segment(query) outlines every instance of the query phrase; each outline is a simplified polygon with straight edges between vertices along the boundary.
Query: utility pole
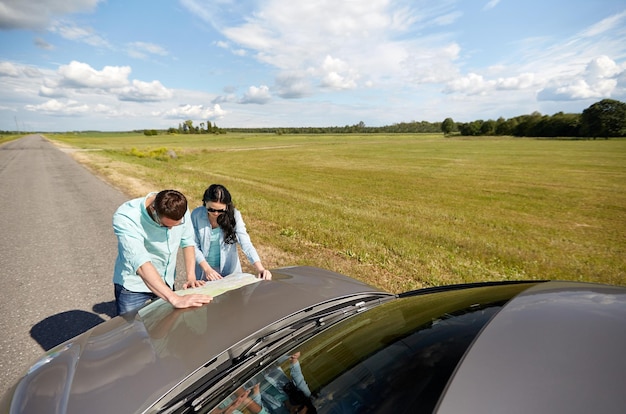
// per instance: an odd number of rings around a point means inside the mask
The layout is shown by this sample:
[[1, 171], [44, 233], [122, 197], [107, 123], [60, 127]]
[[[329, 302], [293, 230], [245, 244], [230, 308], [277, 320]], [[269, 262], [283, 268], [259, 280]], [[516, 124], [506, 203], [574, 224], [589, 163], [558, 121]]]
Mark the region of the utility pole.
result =
[[19, 127], [18, 123], [17, 118], [18, 117], [14, 116], [15, 123], [16, 125], [18, 135], [19, 133]]

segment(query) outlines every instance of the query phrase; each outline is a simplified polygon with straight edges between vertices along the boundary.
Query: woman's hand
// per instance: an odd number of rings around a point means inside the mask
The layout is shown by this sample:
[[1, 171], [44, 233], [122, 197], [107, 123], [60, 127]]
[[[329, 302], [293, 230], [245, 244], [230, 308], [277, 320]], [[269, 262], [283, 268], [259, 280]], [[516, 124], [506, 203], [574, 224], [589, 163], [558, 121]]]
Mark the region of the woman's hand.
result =
[[204, 273], [204, 278], [208, 281], [213, 281], [218, 280], [223, 278], [220, 274], [220, 273], [216, 271], [205, 261], [200, 264], [201, 269]]
[[219, 280], [223, 278], [220, 274], [211, 268], [211, 270], [207, 271], [205, 271], [205, 276], [207, 280], [208, 281], [212, 281]]
[[270, 271], [266, 269], [264, 269], [258, 271], [257, 277], [264, 280], [270, 280], [272, 279], [272, 275]]
[[183, 284], [183, 289], [193, 288], [198, 287], [204, 286], [206, 282], [202, 280], [197, 280], [193, 279], [195, 280], [188, 281]]

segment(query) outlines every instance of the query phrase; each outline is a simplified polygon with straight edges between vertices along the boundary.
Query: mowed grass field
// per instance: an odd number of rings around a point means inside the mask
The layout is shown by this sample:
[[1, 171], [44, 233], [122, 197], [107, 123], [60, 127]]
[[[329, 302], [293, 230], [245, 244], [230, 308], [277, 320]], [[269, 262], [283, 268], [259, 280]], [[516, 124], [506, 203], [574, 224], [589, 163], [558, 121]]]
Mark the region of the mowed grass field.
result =
[[557, 140], [517, 138], [445, 138], [440, 135], [279, 135], [270, 134], [166, 135], [147, 137], [142, 135], [93, 133], [76, 135], [47, 135], [53, 142], [87, 150], [75, 154], [93, 170], [134, 197], [152, 190], [175, 188], [187, 194], [191, 208], [200, 205], [204, 189], [211, 183], [223, 183], [232, 193], [236, 206], [241, 210], [252, 239], [266, 266], [311, 265], [331, 269], [393, 292], [429, 286], [478, 281], [533, 279], [561, 279], [626, 285], [626, 139], [595, 140]]

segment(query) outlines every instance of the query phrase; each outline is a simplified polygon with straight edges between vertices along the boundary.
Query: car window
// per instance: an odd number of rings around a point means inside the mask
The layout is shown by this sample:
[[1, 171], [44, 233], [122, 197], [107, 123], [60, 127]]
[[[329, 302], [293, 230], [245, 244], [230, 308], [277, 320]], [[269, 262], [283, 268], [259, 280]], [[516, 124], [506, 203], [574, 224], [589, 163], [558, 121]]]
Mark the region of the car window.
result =
[[[296, 412], [303, 414], [314, 412], [313, 401], [310, 390], [303, 376], [297, 359], [285, 356], [275, 363], [265, 368], [258, 374], [239, 387], [209, 412], [213, 414], [232, 413], [238, 414], [243, 413], [263, 414], [268, 413], [285, 413]], [[289, 362], [280, 363], [285, 360]]]
[[[388, 412], [429, 413], [434, 409], [457, 364], [480, 331], [511, 297], [529, 285], [515, 285], [488, 289], [480, 288], [422, 296], [407, 297], [378, 306], [342, 322], [285, 353], [273, 363], [245, 379], [213, 409], [205, 411], [217, 414], [228, 413], [285, 413], [296, 412], [300, 414], [323, 413], [384, 413]], [[299, 356], [294, 363], [293, 355]]]

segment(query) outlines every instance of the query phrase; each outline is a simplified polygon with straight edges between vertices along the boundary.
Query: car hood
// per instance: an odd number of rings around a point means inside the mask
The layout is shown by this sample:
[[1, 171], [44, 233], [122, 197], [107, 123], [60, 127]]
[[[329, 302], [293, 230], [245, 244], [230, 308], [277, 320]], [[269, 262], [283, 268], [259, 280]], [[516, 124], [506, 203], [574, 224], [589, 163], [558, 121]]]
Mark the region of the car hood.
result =
[[214, 301], [200, 308], [175, 309], [165, 301], [158, 300], [138, 310], [105, 322], [50, 351], [30, 369], [24, 377], [5, 397], [4, 403], [0, 405], [0, 412], [39, 413], [80, 413], [143, 412], [187, 377], [237, 343], [256, 334], [277, 321], [320, 304], [360, 295], [390, 295], [368, 285], [336, 273], [312, 267], [291, 267], [273, 270], [272, 281], [259, 280], [247, 274], [226, 277], [221, 284], [210, 282], [204, 287], [183, 292], [204, 292], [214, 295]]

